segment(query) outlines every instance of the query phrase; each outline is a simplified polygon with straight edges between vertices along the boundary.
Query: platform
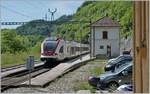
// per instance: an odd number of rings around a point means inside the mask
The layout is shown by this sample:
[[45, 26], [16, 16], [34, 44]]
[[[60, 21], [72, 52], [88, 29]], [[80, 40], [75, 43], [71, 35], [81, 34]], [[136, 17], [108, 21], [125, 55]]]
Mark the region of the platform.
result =
[[[89, 54], [84, 56], [83, 55], [82, 59], [80, 58], [76, 60], [73, 62], [70, 61], [65, 63], [62, 63], [53, 68], [49, 71], [45, 73], [38, 76], [35, 76], [37, 77], [31, 79], [31, 86], [37, 86], [42, 87], [46, 85], [50, 82], [54, 80], [58, 77], [71, 70], [75, 68], [80, 66], [80, 64], [82, 64], [86, 61], [92, 60], [90, 59], [90, 55]], [[29, 85], [29, 81], [25, 81], [25, 82], [20, 85], [24, 85], [23, 86]]]

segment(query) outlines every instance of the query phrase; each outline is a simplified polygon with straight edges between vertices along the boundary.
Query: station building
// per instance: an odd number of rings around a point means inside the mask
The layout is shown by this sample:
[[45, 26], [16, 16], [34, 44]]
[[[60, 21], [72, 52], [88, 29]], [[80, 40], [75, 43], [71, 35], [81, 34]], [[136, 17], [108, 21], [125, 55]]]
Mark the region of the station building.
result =
[[97, 57], [104, 57], [108, 56], [111, 57], [115, 57], [119, 55], [120, 53], [120, 38], [119, 33], [120, 29], [119, 29], [120, 27], [118, 26], [120, 26], [118, 22], [111, 19], [112, 18], [106, 17], [104, 17], [91, 24], [91, 47], [92, 51], [91, 49], [92, 56]]

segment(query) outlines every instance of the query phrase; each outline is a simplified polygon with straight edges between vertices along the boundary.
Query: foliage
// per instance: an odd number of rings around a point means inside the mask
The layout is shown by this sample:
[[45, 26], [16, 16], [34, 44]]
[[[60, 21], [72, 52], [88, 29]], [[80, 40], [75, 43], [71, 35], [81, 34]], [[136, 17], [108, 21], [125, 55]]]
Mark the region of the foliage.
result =
[[[88, 43], [89, 33], [90, 29], [89, 25], [90, 20], [93, 22], [105, 16], [107, 16], [119, 22], [120, 24], [120, 31], [121, 37], [123, 37], [131, 35], [132, 30], [133, 16], [132, 18], [133, 8], [132, 1], [91, 1], [86, 1], [78, 8], [76, 13], [72, 15], [64, 15], [52, 22], [43, 20], [37, 20], [31, 21], [28, 23], [24, 25], [17, 28], [16, 30], [18, 35], [38, 35], [47, 36], [51, 35], [56, 37], [60, 37], [64, 38], [68, 40], [74, 40], [79, 42], [81, 41], [84, 43]], [[69, 22], [71, 21], [81, 21], [81, 23], [77, 22], [78, 23]], [[84, 21], [89, 21], [86, 23], [84, 23]]]
[[22, 64], [26, 63], [26, 58], [31, 55], [35, 57], [34, 58], [35, 60], [39, 60], [40, 58], [40, 50], [41, 42], [39, 42], [33, 47], [32, 47], [27, 51], [22, 51], [24, 52], [20, 51], [21, 52], [15, 52], [15, 54], [8, 52], [2, 53], [1, 56], [1, 66], [4, 67], [8, 67], [13, 65]]
[[[30, 50], [31, 51], [21, 52], [17, 52], [14, 54], [6, 52], [6, 53], [1, 54], [1, 67], [3, 68], [4, 67], [8, 67], [20, 64], [25, 64], [26, 62], [27, 57], [31, 55], [34, 56], [35, 60], [39, 60], [40, 56], [40, 53], [38, 51]], [[36, 48], [31, 48], [34, 49], [40, 48], [38, 47]]]
[[29, 22], [26, 24], [17, 28], [16, 30], [17, 34], [22, 35], [41, 35], [45, 36], [50, 35], [50, 31], [52, 31], [51, 25], [52, 26], [50, 23], [50, 22], [42, 20], [34, 20], [30, 22]]
[[[133, 11], [133, 6], [131, 1], [97, 1], [85, 1], [82, 6], [78, 8], [77, 12], [73, 15], [72, 16], [72, 20], [75, 21], [90, 21], [90, 19], [94, 22], [99, 19], [105, 16], [107, 16], [113, 19], [114, 20], [118, 21], [120, 24], [120, 31], [121, 37], [127, 36], [131, 34], [128, 34], [132, 32], [132, 27], [133, 19], [132, 15]], [[82, 40], [82, 42], [88, 43], [88, 35], [90, 30], [89, 25], [89, 23], [79, 23], [73, 24], [75, 23], [67, 24], [69, 23], [65, 23], [59, 26], [58, 25], [58, 30], [52, 33], [55, 33], [51, 35], [58, 35], [62, 37], [64, 37], [69, 40], [73, 40], [71, 39], [74, 38], [74, 40], [78, 41]], [[71, 36], [74, 35], [74, 37]], [[82, 35], [81, 33], [82, 31]]]
[[8, 30], [6, 29], [1, 32], [2, 38], [2, 44], [1, 49], [2, 47], [2, 53], [6, 52], [15, 53], [21, 51], [27, 51], [28, 45], [29, 45], [28, 42], [29, 40], [26, 38], [16, 34], [15, 30]]

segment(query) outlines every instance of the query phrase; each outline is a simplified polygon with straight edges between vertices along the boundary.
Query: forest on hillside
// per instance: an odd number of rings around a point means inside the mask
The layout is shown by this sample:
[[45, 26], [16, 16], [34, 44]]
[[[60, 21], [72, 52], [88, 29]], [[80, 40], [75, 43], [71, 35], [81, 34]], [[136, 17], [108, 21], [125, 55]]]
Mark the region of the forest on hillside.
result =
[[[118, 21], [119, 22], [121, 27], [119, 28], [121, 29], [120, 33], [121, 37], [128, 36], [131, 34], [132, 30], [133, 14], [132, 16], [133, 10], [133, 6], [131, 1], [90, 1], [86, 1], [78, 8], [75, 14], [71, 15], [64, 15], [57, 19], [53, 22], [41, 20], [38, 20], [32, 21], [27, 24], [17, 28], [16, 30], [18, 35], [39, 35], [46, 36], [51, 35], [57, 37], [59, 36], [68, 40], [73, 40], [78, 41], [82, 40], [82, 42], [87, 42], [89, 35], [90, 28], [89, 27], [90, 21], [93, 22], [105, 16], [107, 16], [114, 20]], [[79, 21], [75, 23], [73, 21]], [[82, 35], [82, 39], [81, 40], [81, 35]], [[81, 22], [81, 23], [79, 22], [80, 20]], [[81, 33], [82, 31], [82, 34]]]
[[[71, 20], [75, 21], [79, 21], [83, 22], [90, 21], [94, 22], [101, 18], [105, 16], [107, 16], [114, 20], [118, 21], [121, 27], [120, 28], [121, 31], [120, 32], [121, 37], [130, 36], [132, 32], [133, 14], [133, 6], [131, 1], [113, 1], [109, 2], [99, 1], [88, 1], [84, 3], [79, 7], [77, 11], [73, 16], [72, 14], [72, 18]], [[61, 25], [60, 24], [57, 28], [57, 31], [53, 32], [53, 35], [56, 36], [58, 35], [69, 40], [72, 40], [74, 37], [74, 40], [78, 41], [83, 40], [83, 42], [87, 41], [87, 40], [89, 33], [89, 23], [83, 23], [71, 24], [65, 23]], [[81, 37], [81, 33], [82, 31], [82, 40]], [[80, 30], [81, 28], [81, 31]]]

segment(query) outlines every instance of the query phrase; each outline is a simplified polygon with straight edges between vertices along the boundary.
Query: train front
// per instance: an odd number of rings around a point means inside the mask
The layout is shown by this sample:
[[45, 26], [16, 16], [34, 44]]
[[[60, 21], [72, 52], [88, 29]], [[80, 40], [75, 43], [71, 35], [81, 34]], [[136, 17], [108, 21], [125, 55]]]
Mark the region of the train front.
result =
[[57, 55], [56, 51], [59, 40], [47, 40], [49, 39], [45, 40], [44, 41], [41, 46], [41, 61], [51, 62], [49, 61], [53, 62], [51, 61], [56, 61], [57, 59]]

